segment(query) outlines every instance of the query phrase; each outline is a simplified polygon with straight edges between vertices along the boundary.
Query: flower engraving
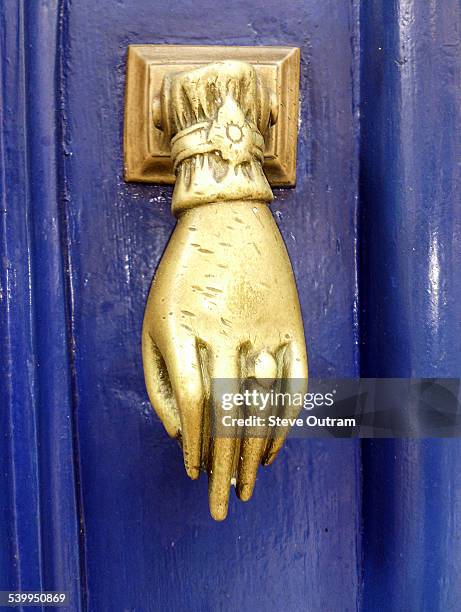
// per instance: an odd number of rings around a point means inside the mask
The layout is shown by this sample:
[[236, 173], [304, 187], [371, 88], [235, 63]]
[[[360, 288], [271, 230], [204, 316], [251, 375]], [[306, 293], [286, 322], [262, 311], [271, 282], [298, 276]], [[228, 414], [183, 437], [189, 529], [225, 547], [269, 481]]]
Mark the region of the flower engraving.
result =
[[240, 107], [232, 97], [228, 94], [223, 104], [219, 109], [216, 118], [212, 123], [208, 135], [207, 140], [220, 155], [225, 160], [229, 162], [234, 166], [251, 162], [255, 153], [255, 132], [257, 132], [257, 128], [247, 121]]

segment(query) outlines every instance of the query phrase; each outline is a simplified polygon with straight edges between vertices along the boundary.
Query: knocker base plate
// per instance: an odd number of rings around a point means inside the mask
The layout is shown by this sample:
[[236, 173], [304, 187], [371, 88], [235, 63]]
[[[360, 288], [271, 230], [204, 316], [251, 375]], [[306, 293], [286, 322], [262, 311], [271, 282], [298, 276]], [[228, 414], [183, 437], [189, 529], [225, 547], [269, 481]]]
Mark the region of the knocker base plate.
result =
[[189, 70], [214, 62], [229, 60], [240, 60], [253, 65], [264, 84], [275, 93], [278, 116], [276, 124], [270, 129], [266, 142], [263, 167], [270, 184], [277, 187], [293, 187], [296, 182], [296, 153], [298, 126], [300, 55], [299, 49], [295, 47], [265, 47], [160, 45], [130, 45], [128, 53], [125, 112], [124, 145], [125, 180], [129, 182], [141, 182], [165, 184], [173, 184], [175, 180], [169, 140], [154, 124], [154, 101], [159, 94], [165, 73]]

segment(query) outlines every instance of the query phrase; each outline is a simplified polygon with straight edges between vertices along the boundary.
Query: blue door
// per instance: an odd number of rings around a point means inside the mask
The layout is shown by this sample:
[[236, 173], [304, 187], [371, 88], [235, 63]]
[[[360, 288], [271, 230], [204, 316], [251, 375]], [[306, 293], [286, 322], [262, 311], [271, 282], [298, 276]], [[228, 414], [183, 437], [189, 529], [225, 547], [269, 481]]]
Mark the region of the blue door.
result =
[[173, 0], [164, 3], [147, 0], [6, 0], [0, 8], [1, 155], [0, 428], [0, 590], [68, 591], [71, 610], [160, 611], [447, 611], [461, 608], [461, 446], [457, 440], [418, 441], [290, 440], [273, 466], [260, 471], [254, 497], [247, 505], [232, 499], [227, 520], [218, 524], [209, 517], [205, 477], [194, 483], [186, 477], [177, 443], [169, 439], [147, 400], [143, 377], [140, 344], [143, 311], [152, 278], [175, 222], [170, 212], [171, 188], [123, 182], [122, 142], [126, 51], [129, 44], [291, 45], [301, 47], [301, 107], [296, 190], [276, 190], [272, 209], [290, 253], [298, 285], [312, 377], [458, 377], [461, 358], [461, 233], [459, 136], [461, 132], [460, 9], [457, 0], [339, 0], [248, 0]]

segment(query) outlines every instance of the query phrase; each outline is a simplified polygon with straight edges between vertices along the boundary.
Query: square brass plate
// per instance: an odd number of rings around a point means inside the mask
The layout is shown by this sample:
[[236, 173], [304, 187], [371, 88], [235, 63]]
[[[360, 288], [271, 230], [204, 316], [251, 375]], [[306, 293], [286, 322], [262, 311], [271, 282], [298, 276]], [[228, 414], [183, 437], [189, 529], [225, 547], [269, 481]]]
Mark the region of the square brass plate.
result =
[[159, 95], [164, 75], [172, 71], [183, 71], [213, 62], [233, 59], [247, 62], [255, 66], [262, 80], [277, 95], [278, 111], [278, 122], [271, 128], [266, 144], [264, 171], [272, 186], [294, 186], [296, 179], [296, 156], [298, 125], [298, 101], [299, 95], [300, 53], [297, 47], [262, 47], [155, 45], [130, 45], [128, 53], [125, 112], [124, 151], [126, 181], [172, 184], [175, 180], [170, 154], [169, 143], [161, 131], [153, 125], [153, 99]]

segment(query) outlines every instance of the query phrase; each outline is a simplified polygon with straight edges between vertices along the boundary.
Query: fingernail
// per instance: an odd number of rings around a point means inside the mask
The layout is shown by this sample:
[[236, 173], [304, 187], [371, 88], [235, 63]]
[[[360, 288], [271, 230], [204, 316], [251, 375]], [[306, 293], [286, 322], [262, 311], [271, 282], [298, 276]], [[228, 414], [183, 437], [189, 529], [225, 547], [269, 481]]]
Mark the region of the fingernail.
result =
[[248, 501], [251, 497], [253, 492], [253, 488], [250, 484], [247, 484], [243, 485], [239, 492], [239, 498], [243, 501]]
[[194, 480], [198, 479], [200, 474], [200, 470], [197, 468], [193, 467], [189, 467], [187, 471], [189, 477]]
[[210, 510], [212, 518], [217, 521], [222, 521], [227, 517], [227, 513], [228, 509], [226, 504], [211, 504], [210, 506]]

